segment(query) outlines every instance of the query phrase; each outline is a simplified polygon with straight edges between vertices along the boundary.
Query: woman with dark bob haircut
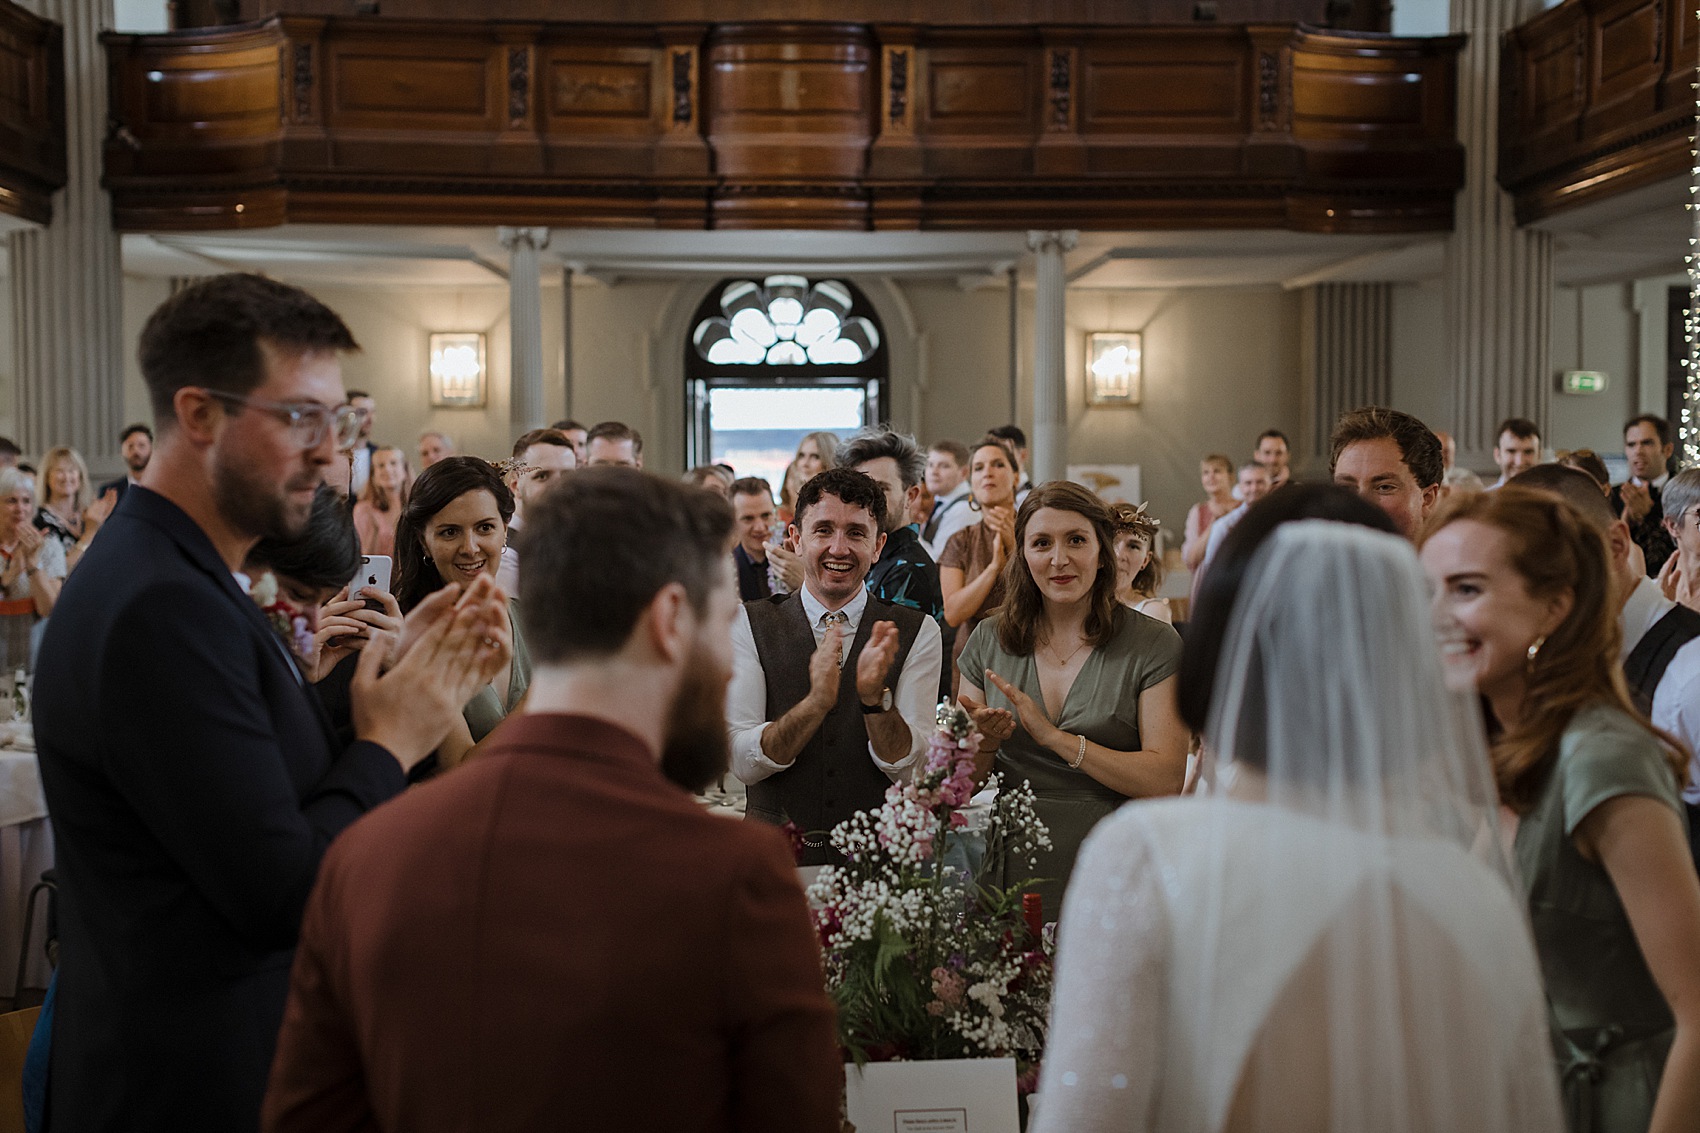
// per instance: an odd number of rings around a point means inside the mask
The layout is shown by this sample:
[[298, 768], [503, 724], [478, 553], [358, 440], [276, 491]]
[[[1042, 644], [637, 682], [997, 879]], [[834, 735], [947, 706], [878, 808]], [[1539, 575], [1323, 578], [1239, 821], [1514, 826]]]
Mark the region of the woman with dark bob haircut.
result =
[[[1054, 919], [1080, 844], [1092, 827], [1128, 798], [1178, 793], [1183, 782], [1188, 737], [1175, 709], [1173, 676], [1180, 659], [1181, 642], [1173, 628], [1127, 609], [1116, 600], [1117, 566], [1113, 549], [1114, 530], [1108, 505], [1087, 488], [1057, 480], [1034, 488], [1015, 518], [1014, 547], [1001, 577], [1005, 596], [1001, 611], [977, 625], [961, 655], [961, 698], [982, 733], [980, 777], [996, 766], [1008, 784], [1026, 780], [1035, 790], [1038, 814], [1048, 826], [1052, 848], [1040, 857], [1035, 871], [1048, 918]], [[1007, 884], [1028, 874], [1020, 863], [1005, 863]]]
[[[499, 569], [515, 505], [512, 493], [494, 466], [478, 457], [452, 455], [425, 469], [416, 480], [396, 528], [396, 596], [404, 614], [451, 580], [465, 587], [486, 575], [494, 579]], [[510, 597], [509, 609], [514, 654], [509, 668], [475, 696], [463, 709], [463, 728], [457, 728], [437, 751], [439, 765], [444, 771], [459, 763], [522, 701], [532, 675], [514, 602]]]

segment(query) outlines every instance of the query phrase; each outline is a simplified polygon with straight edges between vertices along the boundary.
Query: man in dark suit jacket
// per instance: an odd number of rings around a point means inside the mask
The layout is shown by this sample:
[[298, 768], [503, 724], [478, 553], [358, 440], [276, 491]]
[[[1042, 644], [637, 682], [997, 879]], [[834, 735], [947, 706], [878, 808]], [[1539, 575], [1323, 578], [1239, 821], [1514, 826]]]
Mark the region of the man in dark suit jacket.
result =
[[40, 653], [35, 711], [42, 777], [58, 846], [61, 951], [50, 1074], [49, 1128], [57, 1130], [255, 1130], [303, 905], [329, 841], [359, 815], [403, 790], [406, 770], [432, 748], [490, 665], [450, 663], [489, 632], [482, 612], [435, 618], [385, 676], [377, 676], [384, 641], [367, 652], [354, 688], [358, 741], [344, 751], [295, 661], [234, 574], [260, 536], [289, 537], [303, 528], [322, 473], [346, 430], [338, 352], [355, 346], [340, 319], [301, 291], [254, 276], [220, 276], [181, 290], [149, 318], [139, 352], [162, 436], [145, 485], [130, 491], [60, 597]]
[[126, 465], [126, 475], [100, 485], [96, 497], [102, 497], [109, 491], [116, 493], [115, 502], [121, 502], [131, 484], [139, 484], [142, 475], [151, 460], [154, 436], [152, 429], [147, 424], [138, 422], [125, 427], [120, 437], [120, 451]]
[[568, 476], [527, 508], [520, 607], [534, 667], [527, 711], [501, 725], [477, 759], [362, 819], [332, 847], [309, 904], [263, 1122], [270, 1133], [316, 1133], [328, 1129], [553, 1131], [561, 1129], [733, 1133], [837, 1133], [842, 1072], [814, 934], [784, 839], [772, 828], [715, 817], [691, 797], [727, 767], [723, 702], [731, 668], [729, 626], [738, 603], [727, 548], [733, 521], [724, 499], [624, 467], [591, 468]]

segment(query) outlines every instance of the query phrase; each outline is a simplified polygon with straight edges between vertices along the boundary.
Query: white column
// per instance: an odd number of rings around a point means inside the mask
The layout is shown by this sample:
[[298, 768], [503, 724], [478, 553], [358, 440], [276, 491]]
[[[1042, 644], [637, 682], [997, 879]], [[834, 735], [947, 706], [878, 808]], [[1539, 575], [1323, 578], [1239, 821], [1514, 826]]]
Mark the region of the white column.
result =
[[1457, 198], [1454, 231], [1447, 248], [1445, 274], [1449, 352], [1453, 384], [1453, 422], [1462, 465], [1486, 467], [1499, 421], [1513, 415], [1532, 419], [1546, 435], [1551, 395], [1550, 331], [1553, 287], [1551, 235], [1516, 226], [1513, 201], [1494, 180], [1498, 154], [1500, 41], [1502, 33], [1543, 10], [1539, 0], [1451, 0], [1451, 30], [1470, 36], [1459, 58], [1458, 129], [1466, 154], [1466, 186]]
[[1325, 468], [1333, 426], [1342, 414], [1369, 405], [1389, 405], [1391, 393], [1392, 321], [1392, 283], [1327, 283], [1306, 288], [1302, 295], [1301, 353], [1303, 368], [1301, 450], [1307, 467]]
[[27, 0], [32, 12], [61, 24], [64, 32], [68, 183], [53, 199], [53, 219], [46, 229], [14, 232], [9, 239], [19, 444], [34, 457], [55, 445], [69, 444], [84, 455], [97, 478], [113, 474], [120, 468], [117, 433], [123, 425], [122, 290], [120, 243], [112, 223], [110, 201], [100, 184], [107, 105], [106, 61], [98, 36], [112, 25], [112, 0]]
[[502, 228], [498, 231], [500, 242], [510, 250], [509, 280], [510, 294], [510, 410], [512, 431], [517, 435], [545, 424], [539, 251], [548, 244], [548, 228]]
[[1066, 351], [1065, 294], [1066, 290], [1065, 255], [1077, 245], [1078, 231], [1029, 231], [1028, 244], [1036, 255], [1036, 282], [1034, 380], [1035, 413], [1030, 478], [1035, 485], [1065, 477], [1068, 457], [1068, 409], [1065, 365]]

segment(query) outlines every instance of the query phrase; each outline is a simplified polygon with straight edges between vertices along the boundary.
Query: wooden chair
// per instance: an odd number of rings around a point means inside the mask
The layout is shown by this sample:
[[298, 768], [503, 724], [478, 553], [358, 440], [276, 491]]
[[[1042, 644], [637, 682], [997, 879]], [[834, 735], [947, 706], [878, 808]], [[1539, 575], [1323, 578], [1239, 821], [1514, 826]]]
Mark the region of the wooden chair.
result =
[[0, 1133], [23, 1133], [25, 1128], [22, 1093], [22, 1074], [25, 1058], [40, 1011], [39, 1006], [0, 1015]]

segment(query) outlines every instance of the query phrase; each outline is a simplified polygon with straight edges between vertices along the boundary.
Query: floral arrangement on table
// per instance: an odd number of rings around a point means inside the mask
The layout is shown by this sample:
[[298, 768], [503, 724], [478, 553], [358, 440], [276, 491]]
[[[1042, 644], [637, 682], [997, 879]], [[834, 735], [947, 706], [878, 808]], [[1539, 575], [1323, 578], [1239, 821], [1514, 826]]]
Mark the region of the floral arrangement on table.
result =
[[314, 634], [309, 620], [297, 607], [282, 596], [276, 577], [269, 569], [252, 581], [249, 594], [275, 632], [297, 658], [304, 660], [312, 657], [315, 649]]
[[1039, 897], [1025, 892], [1035, 878], [1001, 889], [987, 882], [1005, 861], [1033, 863], [1035, 850], [1050, 847], [1048, 832], [1035, 813], [1029, 784], [1000, 790], [984, 830], [985, 854], [973, 853], [964, 808], [974, 793], [974, 756], [980, 740], [963, 709], [945, 701], [922, 767], [911, 781], [891, 785], [881, 808], [857, 814], [832, 830], [829, 840], [847, 859], [842, 866], [825, 866], [808, 890], [824, 955], [829, 992], [837, 1007], [840, 1044], [854, 1062], [1015, 1057], [1023, 1093], [1031, 1089], [1045, 1037], [1052, 984], [1052, 944], [1041, 927]]

